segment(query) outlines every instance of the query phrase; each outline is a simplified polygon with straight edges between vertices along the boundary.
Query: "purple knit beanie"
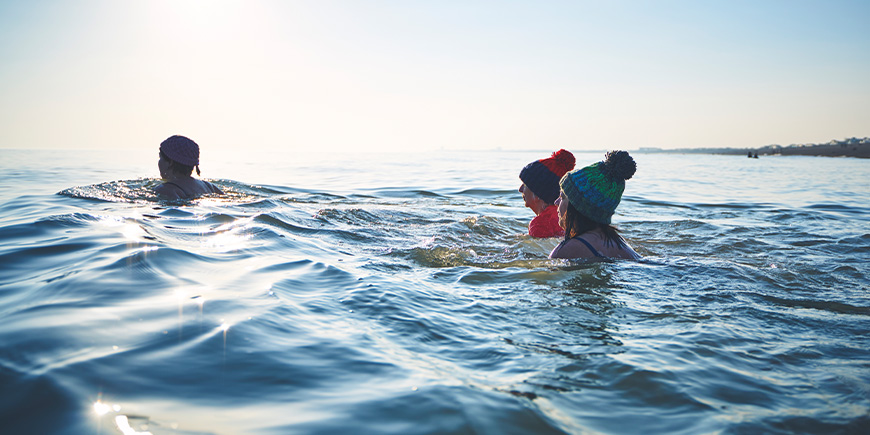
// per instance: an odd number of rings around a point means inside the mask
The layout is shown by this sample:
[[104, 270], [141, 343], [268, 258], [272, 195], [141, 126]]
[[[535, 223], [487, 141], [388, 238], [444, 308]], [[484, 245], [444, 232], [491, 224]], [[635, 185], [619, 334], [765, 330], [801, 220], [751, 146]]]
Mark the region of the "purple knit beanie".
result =
[[192, 167], [199, 165], [199, 146], [193, 141], [186, 137], [178, 135], [173, 135], [162, 142], [159, 150], [172, 160], [181, 164]]

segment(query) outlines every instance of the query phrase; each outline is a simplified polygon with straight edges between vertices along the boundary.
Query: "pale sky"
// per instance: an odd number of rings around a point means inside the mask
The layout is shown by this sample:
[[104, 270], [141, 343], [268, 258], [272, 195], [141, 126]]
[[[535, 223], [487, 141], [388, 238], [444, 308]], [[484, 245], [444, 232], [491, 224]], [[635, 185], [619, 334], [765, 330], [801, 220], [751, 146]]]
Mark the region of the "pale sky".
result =
[[815, 0], [559, 1], [390, 0], [232, 1], [0, 0], [0, 148], [123, 149], [154, 147], [168, 135], [183, 133], [204, 146], [222, 149], [381, 151], [449, 149], [567, 149], [577, 151], [612, 148], [756, 147], [771, 144], [814, 143], [870, 134], [870, 1]]

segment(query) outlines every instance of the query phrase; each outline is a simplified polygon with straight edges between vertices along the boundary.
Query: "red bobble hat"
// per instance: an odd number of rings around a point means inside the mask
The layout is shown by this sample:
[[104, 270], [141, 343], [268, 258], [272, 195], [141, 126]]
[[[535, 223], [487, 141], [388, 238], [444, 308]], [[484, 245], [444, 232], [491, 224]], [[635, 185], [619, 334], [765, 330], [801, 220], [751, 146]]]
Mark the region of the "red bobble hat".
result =
[[564, 149], [561, 149], [553, 153], [551, 157], [535, 161], [527, 165], [521, 170], [520, 178], [527, 188], [528, 188], [537, 196], [549, 204], [553, 204], [558, 197], [560, 192], [559, 181], [565, 174], [573, 169], [575, 165], [575, 159], [572, 153]]

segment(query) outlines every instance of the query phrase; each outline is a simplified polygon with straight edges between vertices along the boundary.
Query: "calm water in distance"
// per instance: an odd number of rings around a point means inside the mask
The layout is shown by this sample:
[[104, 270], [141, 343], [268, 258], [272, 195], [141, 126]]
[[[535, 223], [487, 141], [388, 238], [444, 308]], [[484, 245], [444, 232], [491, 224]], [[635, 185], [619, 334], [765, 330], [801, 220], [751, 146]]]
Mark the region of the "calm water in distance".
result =
[[[633, 154], [640, 168], [628, 185], [614, 221], [645, 261], [588, 264], [546, 259], [557, 239], [535, 240], [524, 234], [532, 215], [517, 192], [519, 169], [548, 152], [441, 152], [396, 154], [203, 152], [202, 172], [229, 195], [173, 204], [155, 202], [149, 189], [157, 182], [156, 149], [121, 153], [0, 150], [0, 423], [4, 433], [339, 433], [404, 434], [455, 433], [867, 433], [870, 415], [870, 160], [840, 158]], [[602, 153], [576, 153], [581, 167], [601, 159]]]

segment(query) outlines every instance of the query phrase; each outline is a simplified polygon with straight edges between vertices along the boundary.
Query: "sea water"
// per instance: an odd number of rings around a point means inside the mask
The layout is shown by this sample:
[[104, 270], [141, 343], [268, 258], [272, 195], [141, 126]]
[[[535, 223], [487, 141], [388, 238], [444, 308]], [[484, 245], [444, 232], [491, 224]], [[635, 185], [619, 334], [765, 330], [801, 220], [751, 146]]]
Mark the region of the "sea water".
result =
[[[157, 148], [125, 152], [0, 150], [0, 433], [56, 433], [320, 433], [391, 434], [468, 433], [867, 433], [870, 419], [870, 161], [844, 158], [634, 154], [639, 170], [628, 183], [614, 222], [645, 260], [590, 263], [546, 259], [558, 239], [532, 239], [525, 234], [532, 215], [517, 190], [519, 169], [548, 152], [309, 153], [204, 150], [202, 172], [228, 195], [171, 203], [156, 201], [150, 189], [157, 184]], [[602, 159], [602, 153], [576, 153], [580, 166]]]

